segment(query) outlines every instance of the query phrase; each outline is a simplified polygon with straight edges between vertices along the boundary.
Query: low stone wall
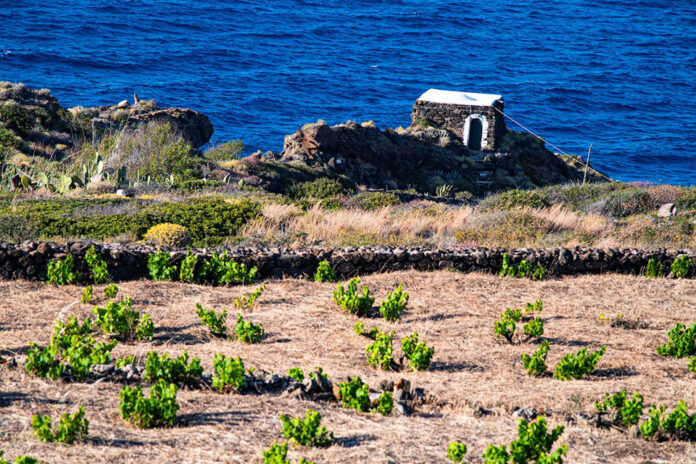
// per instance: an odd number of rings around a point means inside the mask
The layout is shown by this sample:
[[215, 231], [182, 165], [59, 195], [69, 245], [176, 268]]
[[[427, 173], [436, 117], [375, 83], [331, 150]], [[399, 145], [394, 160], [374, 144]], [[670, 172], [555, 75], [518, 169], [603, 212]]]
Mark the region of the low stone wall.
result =
[[[463, 272], [498, 272], [502, 265], [504, 253], [508, 253], [515, 264], [525, 259], [546, 269], [549, 276], [604, 273], [609, 272], [635, 275], [643, 273], [649, 259], [653, 258], [664, 265], [667, 272], [675, 258], [685, 254], [691, 256], [693, 273], [696, 254], [693, 250], [658, 250], [574, 248], [518, 249], [456, 248], [443, 250], [374, 246], [355, 248], [314, 248], [298, 251], [275, 248], [264, 249], [243, 247], [191, 250], [202, 258], [216, 251], [226, 251], [239, 262], [258, 267], [260, 277], [269, 278], [309, 276], [313, 275], [319, 262], [325, 259], [331, 263], [341, 278], [364, 274], [414, 269], [424, 271], [452, 269]], [[62, 244], [28, 241], [21, 244], [0, 243], [0, 279], [18, 279], [45, 280], [48, 261], [65, 257], [67, 253], [74, 255], [77, 268], [85, 272], [84, 256], [87, 249], [93, 245], [106, 261], [113, 280], [118, 281], [141, 279], [148, 276], [147, 258], [156, 248], [135, 244], [102, 244], [84, 241]], [[186, 250], [169, 250], [175, 264], [185, 257]]]

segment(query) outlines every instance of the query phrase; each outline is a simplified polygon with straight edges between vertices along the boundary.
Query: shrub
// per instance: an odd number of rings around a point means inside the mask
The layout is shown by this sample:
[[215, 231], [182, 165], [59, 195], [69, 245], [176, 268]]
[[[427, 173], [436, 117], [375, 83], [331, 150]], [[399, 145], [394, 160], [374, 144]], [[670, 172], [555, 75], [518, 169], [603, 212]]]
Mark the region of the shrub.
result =
[[614, 191], [609, 193], [601, 206], [600, 210], [601, 214], [617, 218], [621, 218], [635, 214], [646, 213], [653, 210], [654, 206], [651, 200], [649, 193], [643, 189], [637, 188], [626, 188]]
[[688, 277], [690, 270], [691, 260], [692, 259], [685, 255], [679, 257], [674, 260], [671, 266], [671, 272], [675, 278], [684, 278]]
[[96, 317], [96, 322], [103, 330], [106, 334], [115, 335], [119, 339], [127, 342], [135, 340], [152, 339], [154, 332], [154, 327], [148, 313], [143, 314], [137, 311], [132, 309], [132, 301], [130, 297], [124, 297], [120, 302], [110, 301], [102, 308], [96, 305], [93, 309], [93, 313]]
[[293, 367], [288, 370], [288, 376], [293, 379], [299, 382], [303, 382], [304, 380], [304, 373], [301, 367]]
[[[14, 464], [41, 464], [37, 459], [24, 455], [22, 456], [17, 456], [15, 459]], [[4, 451], [0, 450], [0, 464], [11, 464], [11, 463], [3, 459]]]
[[166, 352], [160, 356], [155, 350], [148, 353], [143, 376], [144, 380], [149, 383], [155, 383], [161, 380], [167, 383], [173, 383], [180, 387], [187, 386], [193, 387], [199, 384], [203, 370], [199, 358], [194, 357], [189, 364], [189, 358], [187, 352], [177, 358], [171, 359]]
[[48, 263], [47, 274], [48, 282], [54, 285], [65, 285], [79, 283], [79, 274], [74, 271], [74, 257], [69, 253], [63, 260], [53, 260]]
[[527, 207], [537, 209], [548, 207], [549, 203], [545, 195], [536, 190], [518, 190], [516, 189], [503, 192], [490, 197], [483, 201], [483, 206], [490, 208], [507, 210], [520, 207]]
[[258, 271], [255, 266], [250, 269], [244, 264], [238, 263], [231, 258], [227, 258], [227, 251], [222, 254], [213, 253], [210, 258], [206, 259], [199, 269], [199, 279], [204, 282], [221, 285], [242, 284], [247, 284], [252, 283], [255, 279]]
[[177, 270], [176, 266], [170, 266], [170, 257], [169, 253], [162, 251], [153, 253], [148, 256], [148, 263], [147, 265], [150, 276], [155, 281], [170, 281], [175, 278]]
[[664, 276], [663, 269], [663, 264], [660, 262], [656, 262], [655, 258], [650, 258], [648, 261], [645, 272], [645, 276], [651, 278], [658, 278]]
[[361, 281], [357, 277], [350, 280], [346, 290], [340, 282], [333, 294], [333, 299], [336, 304], [351, 314], [366, 315], [374, 302], [374, 298], [370, 297], [370, 291], [364, 284], [362, 287], [362, 295], [358, 295], [358, 285]]
[[689, 414], [685, 403], [681, 400], [677, 407], [673, 410], [665, 417], [663, 417], [666, 408], [663, 404], [662, 406], [651, 405], [648, 415], [648, 419], [639, 425], [639, 431], [644, 438], [650, 438], [655, 436], [658, 439], [683, 439], [692, 441], [696, 439], [696, 414]]
[[531, 355], [522, 354], [521, 358], [525, 369], [527, 370], [529, 375], [538, 377], [542, 375], [547, 371], [546, 360], [549, 349], [549, 345], [548, 341], [544, 340], [541, 343], [540, 348]]
[[85, 256], [85, 260], [90, 271], [95, 284], [101, 284], [106, 282], [109, 278], [107, 264], [103, 258], [97, 254], [94, 245], [87, 250]]
[[359, 376], [355, 376], [349, 379], [349, 382], [341, 382], [339, 385], [339, 397], [342, 403], [342, 408], [349, 408], [364, 412], [369, 411], [371, 402], [369, 396], [369, 388], [363, 382]]
[[242, 140], [232, 140], [212, 148], [204, 153], [205, 158], [213, 160], [222, 161], [241, 159], [243, 149], [244, 151], [245, 146]]
[[161, 380], [151, 387], [149, 399], [145, 397], [140, 386], [133, 388], [126, 385], [119, 394], [120, 404], [119, 408], [122, 418], [140, 428], [147, 428], [172, 425], [179, 407], [176, 402], [176, 398], [178, 387], [174, 384], [169, 384]]
[[323, 177], [315, 180], [292, 185], [286, 194], [291, 198], [298, 199], [302, 198], [323, 199], [348, 193], [348, 190], [341, 183], [336, 180]]
[[381, 192], [361, 192], [351, 198], [351, 203], [358, 208], [369, 211], [371, 211], [399, 204], [400, 202], [399, 198], [395, 195], [391, 193]]
[[288, 446], [288, 442], [281, 443], [283, 444], [273, 443], [270, 448], [262, 453], [263, 459], [263, 464], [290, 464], [290, 462], [287, 458]]
[[244, 321], [244, 320], [241, 314], [237, 314], [237, 320], [235, 328], [235, 332], [237, 339], [245, 343], [251, 344], [256, 343], [264, 337], [265, 333], [263, 324], [255, 324], [250, 321]]
[[59, 362], [57, 358], [58, 352], [57, 347], [50, 345], [42, 350], [36, 344], [32, 342], [27, 353], [27, 359], [25, 365], [25, 369], [27, 373], [43, 378], [54, 380], [58, 379], [64, 373], [65, 366]]
[[560, 380], [579, 379], [592, 373], [595, 369], [597, 363], [606, 351], [606, 346], [602, 346], [600, 349], [590, 354], [587, 348], [580, 349], [577, 354], [569, 353], [561, 359], [555, 370], [555, 377]]
[[89, 285], [83, 289], [83, 293], [80, 299], [80, 302], [86, 304], [91, 303], [93, 296], [93, 289], [91, 285]]
[[219, 353], [214, 356], [214, 373], [212, 382], [213, 388], [221, 392], [225, 391], [230, 387], [235, 390], [241, 389], [245, 384], [245, 380], [244, 376], [245, 370], [242, 360], [238, 357], [234, 358], [225, 356]]
[[627, 391], [624, 389], [619, 392], [611, 395], [607, 393], [604, 401], [593, 404], [600, 414], [607, 414], [610, 409], [615, 409], [615, 415], [612, 420], [612, 424], [618, 426], [627, 427], [638, 423], [643, 411], [643, 397], [638, 393], [633, 393], [633, 399], [627, 399]]
[[92, 324], [92, 320], [87, 317], [81, 325], [79, 321], [74, 315], [70, 315], [66, 324], [59, 320], [54, 321], [54, 333], [51, 339], [51, 345], [55, 346], [60, 350], [66, 350], [72, 343], [72, 337], [77, 336], [87, 335], [93, 332]]
[[144, 241], [158, 246], [164, 246], [172, 248], [180, 248], [185, 246], [191, 242], [191, 237], [186, 227], [177, 224], [167, 223], [152, 226], [145, 234], [143, 238]]
[[689, 372], [696, 372], [696, 357], [690, 357], [688, 361], [688, 368]]
[[187, 254], [183, 259], [180, 268], [179, 279], [183, 282], [195, 282], [195, 270], [198, 258], [196, 255], [192, 254], [190, 250], [187, 250]]
[[86, 335], [79, 336], [73, 335], [70, 339], [70, 345], [62, 353], [63, 358], [69, 365], [71, 375], [78, 381], [82, 381], [89, 373], [92, 365], [97, 364], [106, 364], [110, 362], [111, 356], [111, 352], [116, 345], [117, 341], [112, 341], [108, 343], [100, 342], [96, 342], [93, 337]]
[[403, 292], [401, 283], [396, 290], [389, 292], [386, 299], [381, 302], [380, 311], [385, 320], [390, 321], [398, 320], [405, 309], [409, 299], [409, 293]]
[[6, 123], [8, 127], [16, 131], [21, 135], [27, 135], [32, 129], [34, 125], [31, 113], [24, 107], [14, 102], [10, 103], [7, 103], [0, 105], [0, 118]]
[[104, 290], [104, 297], [107, 298], [113, 298], [118, 294], [119, 288], [117, 285], [112, 283], [112, 284], [107, 285]]
[[257, 300], [265, 290], [266, 286], [264, 282], [262, 285], [257, 288], [247, 296], [243, 296], [235, 298], [234, 305], [241, 309], [245, 308], [250, 310], [254, 307]]
[[220, 337], [224, 337], [227, 335], [226, 322], [226, 317], [227, 313], [225, 309], [218, 316], [215, 311], [216, 310], [210, 309], [210, 310], [203, 308], [200, 304], [196, 304], [197, 314], [201, 320], [209, 329], [213, 335]]
[[385, 332], [379, 331], [374, 342], [366, 347], [366, 351], [367, 361], [370, 366], [376, 367], [380, 367], [385, 370], [389, 369], [393, 362], [392, 353], [393, 355], [393, 344], [394, 332], [392, 331], [387, 335]]
[[431, 348], [426, 345], [425, 341], [420, 341], [417, 332], [414, 332], [413, 334], [403, 339], [401, 343], [402, 349], [406, 358], [410, 360], [409, 369], [412, 370], [422, 371], [428, 369], [430, 365], [432, 356], [434, 353], [434, 348]]
[[319, 263], [317, 270], [315, 274], [315, 281], [320, 283], [329, 282], [336, 282], [337, 278], [335, 271], [327, 260], [324, 260]]
[[499, 275], [503, 277], [514, 277], [518, 278], [525, 277], [534, 280], [543, 280], [546, 273], [545, 269], [538, 265], [534, 266], [526, 260], [524, 259], [517, 265], [512, 264], [508, 254], [504, 252], [502, 266]]
[[568, 452], [565, 444], [561, 446], [554, 452], [549, 454], [555, 442], [564, 431], [564, 426], [559, 425], [548, 434], [546, 422], [543, 417], [539, 417], [536, 422], [531, 423], [523, 419], [518, 423], [518, 439], [510, 443], [510, 452], [504, 444], [498, 447], [490, 444], [483, 456], [486, 464], [527, 463], [535, 462], [539, 464], [562, 464], [562, 457]]
[[321, 418], [321, 414], [313, 409], [308, 409], [305, 414], [305, 418], [296, 418], [292, 419], [286, 415], [281, 415], [280, 419], [282, 423], [283, 436], [292, 442], [303, 446], [324, 447], [328, 446], [334, 439], [333, 433], [328, 431], [325, 426], [320, 426]]
[[537, 338], [542, 336], [544, 332], [544, 327], [542, 319], [539, 317], [537, 317], [532, 320], [523, 326], [523, 330], [526, 335], [530, 338]]
[[467, 452], [467, 448], [465, 444], [458, 442], [454, 441], [449, 444], [447, 451], [447, 458], [453, 463], [457, 464], [462, 462]]
[[41, 441], [50, 442], [58, 442], [67, 444], [71, 444], [78, 440], [81, 440], [88, 435], [89, 422], [85, 417], [85, 411], [84, 407], [80, 407], [75, 413], [71, 415], [67, 413], [61, 415], [58, 426], [56, 431], [53, 431], [50, 416], [33, 415], [32, 420], [32, 428], [35, 434]]
[[688, 328], [683, 324], [679, 323], [675, 323], [674, 327], [668, 332], [669, 341], [663, 345], [657, 348], [657, 353], [663, 356], [669, 356], [677, 358], [682, 358], [696, 354], [696, 324], [692, 324]]
[[516, 324], [522, 317], [520, 308], [515, 310], [507, 309], [501, 315], [500, 320], [494, 322], [494, 331], [497, 338], [503, 337], [511, 344], [516, 328]]

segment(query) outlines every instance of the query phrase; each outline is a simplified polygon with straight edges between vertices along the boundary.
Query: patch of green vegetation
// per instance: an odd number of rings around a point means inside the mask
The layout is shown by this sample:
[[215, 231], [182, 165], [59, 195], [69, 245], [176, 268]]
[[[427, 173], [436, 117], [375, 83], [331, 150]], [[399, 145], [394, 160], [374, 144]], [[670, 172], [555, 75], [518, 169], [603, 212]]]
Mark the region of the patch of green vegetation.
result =
[[32, 420], [32, 428], [35, 434], [41, 441], [48, 442], [56, 442], [70, 444], [84, 439], [88, 434], [89, 426], [89, 422], [85, 417], [85, 409], [81, 406], [75, 413], [71, 414], [66, 413], [60, 416], [58, 427], [54, 432], [50, 416], [33, 415]]
[[21, 135], [27, 135], [32, 129], [34, 125], [31, 114], [28, 110], [15, 103], [13, 104], [4, 104], [0, 105], [0, 119], [2, 119], [8, 127], [12, 129]]
[[543, 280], [546, 273], [545, 269], [538, 264], [534, 266], [525, 259], [524, 259], [517, 265], [511, 263], [511, 259], [507, 253], [504, 253], [502, 266], [499, 275], [504, 277], [508, 277], [523, 278], [521, 277], [529, 278], [533, 280]]
[[170, 253], [163, 251], [152, 253], [148, 256], [148, 261], [147, 265], [150, 276], [154, 281], [172, 281], [177, 274], [177, 266], [170, 266]]
[[47, 268], [47, 276], [49, 284], [58, 285], [66, 285], [78, 283], [80, 279], [80, 274], [74, 271], [74, 259], [73, 255], [69, 254], [63, 259], [55, 259], [49, 262]]
[[266, 289], [265, 283], [263, 283], [253, 291], [247, 295], [240, 296], [235, 298], [234, 304], [237, 308], [250, 310], [254, 308], [258, 299], [263, 293]]
[[237, 319], [235, 329], [235, 334], [237, 339], [245, 343], [252, 344], [259, 342], [264, 337], [265, 333], [263, 324], [255, 324], [250, 321], [245, 321], [241, 314], [237, 314]]
[[683, 324], [677, 322], [674, 326], [668, 333], [669, 340], [664, 345], [657, 347], [657, 353], [663, 356], [670, 356], [676, 358], [682, 358], [696, 354], [696, 324], [692, 324], [688, 328]]
[[154, 333], [154, 326], [148, 313], [142, 314], [132, 308], [132, 299], [129, 297], [124, 297], [120, 302], [110, 301], [103, 307], [95, 306], [92, 313], [96, 316], [96, 324], [101, 327], [106, 334], [113, 335], [120, 340], [128, 342], [136, 340], [151, 340]]
[[103, 258], [97, 254], [94, 245], [87, 250], [85, 257], [85, 261], [92, 276], [93, 282], [96, 284], [102, 284], [108, 281], [109, 276], [107, 264]]
[[390, 321], [398, 320], [405, 309], [409, 299], [409, 293], [403, 291], [402, 286], [400, 283], [394, 291], [388, 293], [386, 299], [382, 301], [379, 310], [385, 320]]
[[349, 193], [351, 191], [337, 180], [323, 177], [312, 181], [299, 183], [294, 185], [288, 189], [286, 194], [291, 198], [296, 199], [304, 198], [321, 199], [325, 199]]
[[333, 433], [328, 431], [325, 426], [320, 426], [321, 418], [321, 414], [311, 408], [306, 411], [304, 419], [299, 417], [291, 419], [288, 415], [280, 415], [284, 437], [290, 439], [290, 441], [299, 445], [317, 447], [324, 447], [329, 446], [334, 439]]
[[393, 344], [394, 332], [392, 331], [388, 334], [382, 331], [379, 331], [376, 336], [374, 342], [366, 347], [366, 351], [367, 361], [370, 366], [377, 367], [387, 370], [393, 365]]
[[493, 195], [489, 197], [482, 202], [482, 206], [486, 208], [507, 210], [519, 207], [528, 207], [538, 209], [546, 207], [550, 205], [543, 191], [539, 190], [524, 190], [514, 189]]
[[453, 441], [448, 445], [447, 454], [447, 459], [453, 463], [456, 464], [462, 463], [465, 456], [467, 452], [467, 448], [465, 444], [459, 442]]
[[350, 314], [355, 314], [359, 316], [366, 315], [371, 308], [375, 299], [370, 296], [370, 290], [363, 284], [361, 296], [358, 292], [358, 286], [361, 280], [357, 277], [350, 280], [346, 289], [340, 282], [337, 286], [337, 288], [333, 293], [333, 299], [336, 304]]
[[428, 347], [425, 341], [419, 341], [418, 333], [414, 331], [412, 335], [408, 336], [401, 341], [401, 345], [404, 355], [409, 361], [409, 369], [412, 371], [423, 371], [428, 369], [431, 363], [431, 360], [435, 350], [431, 347]]
[[198, 385], [203, 371], [199, 358], [194, 357], [189, 364], [189, 357], [187, 351], [172, 360], [166, 352], [161, 355], [154, 351], [150, 351], [147, 356], [143, 377], [146, 382], [154, 384], [161, 380], [167, 383], [175, 384], [180, 387], [188, 386], [192, 387]]
[[547, 372], [546, 360], [549, 349], [549, 345], [548, 341], [544, 340], [541, 343], [540, 347], [537, 351], [533, 352], [531, 356], [527, 354], [522, 354], [521, 357], [524, 367], [530, 376], [538, 377], [543, 375]]
[[134, 387], [124, 386], [119, 395], [120, 403], [119, 408], [122, 418], [140, 428], [165, 427], [173, 425], [174, 420], [179, 407], [176, 401], [176, 397], [178, 388], [175, 384], [169, 384], [161, 380], [150, 388], [150, 396], [146, 398], [143, 393], [141, 386]]
[[238, 390], [242, 388], [246, 383], [244, 375], [245, 371], [243, 361], [238, 357], [234, 358], [225, 356], [219, 353], [214, 356], [214, 373], [212, 383], [213, 388], [218, 390], [219, 392], [223, 392], [229, 389]]
[[562, 464], [562, 457], [567, 453], [567, 445], [562, 445], [555, 452], [550, 453], [553, 446], [564, 430], [564, 426], [560, 425], [548, 432], [546, 422], [543, 417], [539, 417], [536, 422], [529, 422], [523, 419], [518, 423], [518, 439], [510, 443], [509, 452], [505, 444], [498, 447], [491, 444], [483, 455], [486, 464], [528, 463], [545, 464]]
[[691, 262], [691, 258], [685, 255], [679, 257], [674, 260], [671, 266], [671, 272], [674, 277], [679, 279], [688, 277], [690, 273]]
[[663, 277], [664, 273], [663, 268], [663, 264], [660, 262], [656, 262], [655, 258], [650, 258], [648, 261], [645, 272], [645, 276], [653, 279]]
[[638, 393], [634, 393], [632, 399], [628, 399], [626, 390], [624, 389], [619, 392], [614, 394], [606, 394], [604, 401], [595, 403], [595, 408], [602, 414], [608, 414], [611, 409], [615, 410], [614, 416], [611, 421], [612, 425], [623, 427], [628, 427], [638, 423], [643, 412], [643, 397]]
[[242, 140], [232, 140], [212, 148], [204, 153], [204, 157], [211, 160], [224, 161], [240, 159], [242, 158], [242, 153], [245, 147], [245, 146]]
[[324, 260], [319, 263], [317, 270], [315, 274], [315, 281], [320, 283], [329, 282], [335, 282], [337, 279], [336, 272], [327, 260]]
[[197, 314], [205, 326], [207, 326], [213, 335], [219, 337], [227, 337], [226, 318], [227, 313], [224, 309], [218, 316], [214, 309], [205, 309], [198, 303], [196, 304]]
[[[140, 200], [68, 199], [26, 200], [14, 202], [0, 200], [0, 238], [15, 236], [9, 220], [5, 222], [6, 218], [13, 218], [35, 231], [38, 236], [43, 238], [62, 237], [82, 237], [97, 240], [118, 236], [127, 235], [142, 238], [148, 229], [158, 224], [169, 223], [178, 224], [187, 228], [195, 246], [213, 246], [221, 244], [229, 237], [234, 236], [238, 229], [248, 221], [260, 215], [260, 204], [251, 200], [227, 201], [220, 198], [193, 198], [184, 203], [174, 203], [168, 202], [156, 204]], [[98, 210], [110, 210], [114, 211], [99, 214]]]
[[554, 375], [558, 380], [564, 380], [579, 379], [591, 374], [595, 369], [598, 362], [606, 351], [606, 346], [602, 346], [599, 350], [589, 353], [587, 348], [580, 349], [577, 354], [569, 353], [563, 357], [557, 366]]
[[392, 193], [384, 192], [361, 192], [350, 199], [350, 203], [358, 208], [368, 211], [372, 211], [390, 206], [400, 204], [400, 200], [399, 197]]

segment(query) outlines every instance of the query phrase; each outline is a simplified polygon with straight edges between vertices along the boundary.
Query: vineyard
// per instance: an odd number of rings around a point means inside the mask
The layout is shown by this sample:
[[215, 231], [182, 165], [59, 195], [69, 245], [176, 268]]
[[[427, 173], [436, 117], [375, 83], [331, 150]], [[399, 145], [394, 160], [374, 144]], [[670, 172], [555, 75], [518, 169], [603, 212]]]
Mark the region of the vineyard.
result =
[[167, 281], [167, 264], [153, 259], [150, 273], [159, 280], [106, 284], [97, 264], [90, 288], [70, 283], [70, 270], [54, 267], [55, 285], [28, 281], [0, 281], [4, 307], [0, 314], [0, 446], [9, 462], [27, 455], [41, 462], [305, 462], [491, 462], [693, 462], [696, 420], [691, 412], [696, 402], [689, 356], [695, 354], [692, 309], [696, 303], [692, 280], [601, 275], [540, 281], [480, 274], [399, 272], [361, 277], [358, 281], [335, 283], [330, 267], [323, 265], [315, 280], [291, 279], [252, 282], [251, 270], [227, 266], [237, 285], [216, 285], [209, 264], [208, 285]]

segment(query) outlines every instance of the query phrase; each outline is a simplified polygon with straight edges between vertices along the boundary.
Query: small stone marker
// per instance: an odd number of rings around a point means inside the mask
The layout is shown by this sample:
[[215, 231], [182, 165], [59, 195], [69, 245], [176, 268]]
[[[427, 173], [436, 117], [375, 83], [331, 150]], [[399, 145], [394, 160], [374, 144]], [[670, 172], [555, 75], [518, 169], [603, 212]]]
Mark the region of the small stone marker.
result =
[[677, 213], [676, 205], [672, 203], [667, 203], [662, 205], [659, 209], [657, 213], [658, 217], [671, 217], [676, 215]]

